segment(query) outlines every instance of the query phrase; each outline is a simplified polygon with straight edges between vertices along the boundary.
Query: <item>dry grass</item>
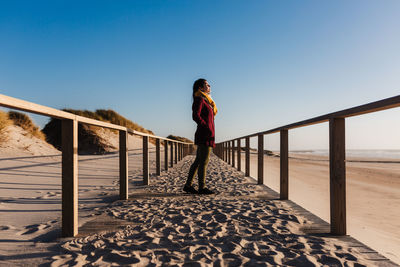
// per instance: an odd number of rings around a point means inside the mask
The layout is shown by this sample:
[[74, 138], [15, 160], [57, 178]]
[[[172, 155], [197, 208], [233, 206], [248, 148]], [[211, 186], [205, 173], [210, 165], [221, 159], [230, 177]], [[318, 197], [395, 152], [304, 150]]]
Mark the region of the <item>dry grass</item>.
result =
[[31, 135], [43, 140], [45, 140], [45, 136], [44, 135], [39, 129], [32, 121], [29, 116], [23, 113], [13, 111], [9, 111], [11, 112], [8, 112], [8, 117], [13, 123], [13, 124], [22, 128], [27, 131]]
[[102, 121], [108, 122], [126, 127], [131, 129], [134, 130], [145, 133], [153, 134], [153, 132], [149, 130], [148, 130], [141, 126], [122, 116], [116, 112], [112, 110], [99, 109], [94, 112], [86, 110], [63, 109], [63, 111], [65, 111], [77, 115], [85, 117]]
[[178, 136], [170, 135], [166, 137], [169, 139], [171, 139], [183, 142], [192, 143], [193, 143], [193, 141], [187, 138]]
[[6, 112], [0, 111], [0, 143], [7, 141], [7, 138], [5, 134], [5, 130], [7, 126], [11, 124], [11, 121], [10, 121]]

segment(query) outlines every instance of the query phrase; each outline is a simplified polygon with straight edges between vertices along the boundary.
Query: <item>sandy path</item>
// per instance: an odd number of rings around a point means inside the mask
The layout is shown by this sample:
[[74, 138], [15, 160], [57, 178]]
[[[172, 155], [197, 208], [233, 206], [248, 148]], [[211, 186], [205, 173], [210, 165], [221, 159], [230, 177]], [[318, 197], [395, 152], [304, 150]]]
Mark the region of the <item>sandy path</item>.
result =
[[[348, 162], [346, 167], [347, 177], [347, 211], [348, 233], [359, 240], [400, 265], [400, 163]], [[289, 198], [295, 202], [328, 222], [330, 221], [329, 208], [329, 163], [326, 157], [293, 154], [289, 162]], [[264, 183], [279, 193], [279, 158], [264, 156]], [[251, 177], [257, 177], [257, 155], [251, 155]], [[244, 170], [244, 153], [242, 153], [242, 170]]]
[[[47, 247], [47, 245], [36, 243], [41, 241], [52, 240], [58, 237], [60, 232], [61, 210], [61, 157], [59, 153], [43, 156], [34, 156], [29, 153], [21, 154], [20, 150], [18, 155], [0, 154], [0, 267], [4, 264], [2, 259], [19, 260], [24, 259], [28, 261], [37, 258], [36, 253], [42, 249], [38, 247]], [[78, 190], [79, 194], [79, 226], [94, 216], [101, 213], [101, 209], [118, 198], [119, 188], [118, 184], [119, 176], [118, 165], [119, 161], [118, 154], [112, 153], [104, 155], [80, 155], [78, 164], [79, 184]], [[137, 175], [141, 173], [142, 164], [141, 143], [129, 151], [129, 176]], [[155, 172], [155, 159], [154, 146], [150, 145], [150, 173]], [[33, 250], [32, 257], [20, 256], [23, 252], [28, 255], [29, 248]]]
[[52, 266], [74, 265], [81, 266], [85, 265], [106, 266], [114, 265], [149, 266], [171, 265], [182, 266], [204, 266], [212, 264], [216, 266], [275, 266], [279, 265], [294, 266], [371, 266], [371, 262], [347, 243], [332, 237], [311, 236], [301, 232], [300, 228], [308, 225], [308, 221], [300, 215], [296, 215], [287, 203], [269, 198], [262, 186], [256, 185], [254, 180], [246, 177], [217, 158], [212, 156], [208, 170], [208, 186], [216, 190], [217, 195], [205, 196], [183, 194], [181, 190], [193, 156], [189, 156], [168, 172], [152, 179], [150, 186], [136, 186], [132, 199], [124, 202], [118, 201], [104, 211], [111, 216], [128, 221], [132, 224], [122, 230], [95, 234], [61, 243], [60, 248], [65, 250], [65, 255], [52, 257]]

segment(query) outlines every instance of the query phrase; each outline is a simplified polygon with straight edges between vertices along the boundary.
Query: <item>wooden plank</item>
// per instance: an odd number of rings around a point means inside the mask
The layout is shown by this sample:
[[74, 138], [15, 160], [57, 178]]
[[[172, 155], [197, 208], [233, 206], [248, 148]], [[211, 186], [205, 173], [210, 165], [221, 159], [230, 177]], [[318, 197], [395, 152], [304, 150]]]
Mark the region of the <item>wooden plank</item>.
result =
[[174, 163], [177, 164], [178, 160], [178, 149], [177, 145], [178, 145], [175, 141], [174, 143], [175, 154], [174, 157], [175, 155], [174, 159]]
[[225, 162], [227, 162], [228, 164], [229, 160], [229, 142], [225, 142]]
[[164, 163], [164, 168], [166, 172], [168, 169], [168, 141], [166, 140], [164, 140], [164, 158], [165, 156]]
[[241, 139], [237, 139], [237, 168], [240, 172], [241, 170]]
[[289, 183], [288, 178], [288, 130], [281, 130], [280, 133], [280, 199], [283, 200], [287, 200], [288, 198]]
[[119, 157], [120, 183], [120, 199], [123, 200], [127, 200], [128, 198], [128, 160], [127, 139], [127, 132], [125, 131], [120, 130], [119, 133]]
[[173, 167], [174, 157], [174, 153], [173, 142], [170, 142], [169, 146], [170, 144], [170, 167]]
[[260, 134], [259, 136], [258, 134], [258, 184], [263, 184], [264, 182], [264, 135]]
[[231, 142], [230, 141], [226, 143], [228, 143], [227, 157], [228, 159], [228, 162], [227, 160], [228, 164], [231, 164]]
[[149, 152], [148, 147], [149, 137], [145, 136], [142, 137], [143, 143], [143, 184], [145, 185], [149, 185]]
[[389, 109], [400, 107], [400, 95], [393, 97], [354, 107], [335, 112], [330, 113], [319, 116], [290, 124], [283, 126], [260, 132], [240, 137], [238, 138], [254, 137], [260, 134], [270, 134], [280, 132], [280, 130], [288, 130], [312, 125], [320, 123], [327, 122], [331, 119], [336, 118], [346, 118], [366, 114]]
[[64, 119], [62, 122], [62, 131], [61, 135], [62, 141], [62, 237], [75, 237], [78, 233], [78, 157], [77, 153], [78, 147], [78, 124], [76, 120], [68, 120]]
[[92, 119], [80, 116], [76, 116], [76, 120], [77, 119], [79, 123], [83, 123], [100, 127], [112, 129], [118, 130], [127, 131], [127, 128], [122, 126], [105, 122]]
[[41, 105], [30, 102], [15, 98], [0, 94], [0, 106], [6, 107], [8, 108], [15, 109], [28, 112], [60, 119], [66, 119], [75, 120], [76, 116], [73, 114], [56, 109]]
[[175, 140], [153, 135], [151, 134], [145, 133], [130, 129], [127, 129], [127, 131], [131, 134], [137, 135], [140, 136], [146, 136], [152, 138], [174, 142], [185, 144], [191, 144], [193, 143], [188, 143]]
[[329, 152], [330, 162], [330, 207], [331, 229], [331, 233], [335, 235], [346, 235], [346, 178], [345, 155], [345, 118], [335, 118], [330, 120], [329, 125], [329, 132], [330, 148]]
[[232, 152], [231, 156], [232, 158], [232, 162], [231, 160], [232, 164], [232, 167], [235, 167], [235, 152], [236, 148], [235, 146], [235, 142], [233, 139], [231, 142], [232, 148], [231, 152]]
[[161, 169], [160, 152], [160, 139], [157, 138], [156, 141], [156, 175], [160, 175], [161, 173]]
[[[75, 120], [80, 123], [83, 123], [106, 128], [124, 131], [128, 131], [129, 133], [141, 136], [146, 136], [150, 137], [159, 138], [163, 140], [172, 140], [165, 138], [156, 136], [136, 131], [122, 126], [88, 118], [63, 111], [34, 103], [19, 99], [0, 94], [0, 106], [15, 109], [32, 113], [51, 117], [61, 119], [66, 119]], [[180, 143], [185, 143], [183, 142], [177, 141]]]
[[250, 138], [248, 137], [246, 138], [245, 139], [245, 144], [246, 148], [245, 153], [245, 174], [246, 176], [250, 176]]

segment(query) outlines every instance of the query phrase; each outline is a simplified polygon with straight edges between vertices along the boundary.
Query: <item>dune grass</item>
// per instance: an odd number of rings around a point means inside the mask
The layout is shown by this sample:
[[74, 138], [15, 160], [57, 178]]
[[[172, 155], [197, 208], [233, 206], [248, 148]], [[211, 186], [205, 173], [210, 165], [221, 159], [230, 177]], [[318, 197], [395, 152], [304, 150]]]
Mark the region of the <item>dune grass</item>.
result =
[[23, 113], [12, 111], [8, 111], [8, 116], [9, 120], [11, 120], [13, 124], [22, 128], [27, 131], [31, 135], [43, 140], [45, 140], [45, 136], [44, 135], [36, 125], [34, 124], [29, 116]]
[[106, 110], [107, 109], [99, 109], [94, 112], [86, 110], [63, 109], [63, 111], [65, 111], [77, 115], [89, 118], [107, 122], [115, 124], [122, 126], [141, 132], [151, 134], [155, 134], [150, 130], [148, 130], [141, 126], [122, 116], [116, 112], [110, 109]]
[[170, 135], [166, 137], [169, 139], [171, 139], [183, 142], [193, 143], [193, 141], [187, 138], [178, 136]]
[[8, 116], [8, 114], [6, 112], [0, 111], [0, 143], [7, 141], [6, 134], [5, 136], [5, 131], [6, 127], [12, 123], [9, 119]]

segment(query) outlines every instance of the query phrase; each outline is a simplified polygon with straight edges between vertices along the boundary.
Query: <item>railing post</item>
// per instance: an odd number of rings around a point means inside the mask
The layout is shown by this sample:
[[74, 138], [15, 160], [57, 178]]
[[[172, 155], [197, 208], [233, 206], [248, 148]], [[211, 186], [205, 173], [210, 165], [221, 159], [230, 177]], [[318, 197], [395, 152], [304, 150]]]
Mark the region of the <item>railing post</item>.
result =
[[346, 178], [345, 155], [345, 118], [334, 118], [329, 120], [329, 131], [330, 149], [329, 153], [330, 161], [330, 207], [331, 229], [331, 233], [337, 235], [346, 235]]
[[174, 154], [173, 151], [174, 150], [173, 146], [173, 142], [170, 142], [170, 167], [173, 167]]
[[178, 146], [177, 148], [178, 143], [174, 142], [175, 154], [175, 159], [174, 163], [177, 164], [178, 160]]
[[245, 142], [246, 149], [245, 150], [245, 176], [250, 176], [250, 138], [248, 137], [246, 137]]
[[231, 142], [228, 141], [227, 143], [228, 143], [227, 157], [228, 161], [227, 160], [228, 164], [231, 164]]
[[160, 175], [161, 174], [161, 170], [160, 153], [160, 139], [157, 138], [156, 141], [156, 175]]
[[149, 158], [148, 141], [149, 140], [148, 136], [143, 136], [143, 184], [145, 185], [149, 185]]
[[164, 166], [166, 172], [168, 169], [168, 141], [166, 140], [164, 140], [164, 158], [165, 156], [164, 162]]
[[264, 180], [264, 138], [263, 134], [259, 134], [258, 137], [258, 184], [263, 184]]
[[224, 143], [225, 149], [224, 154], [225, 152], [224, 158], [225, 156], [225, 162], [228, 162], [228, 143], [226, 142]]
[[287, 200], [288, 198], [289, 183], [288, 178], [288, 130], [281, 130], [280, 133], [280, 199], [283, 200]]
[[62, 237], [75, 237], [78, 233], [78, 157], [77, 153], [78, 147], [78, 124], [76, 120], [63, 119], [62, 122], [62, 191]]
[[235, 167], [235, 148], [236, 150], [235, 145], [235, 141], [233, 140], [231, 141], [232, 147], [232, 152], [231, 150], [232, 154], [231, 156], [232, 158], [232, 167]]
[[128, 198], [128, 159], [127, 140], [128, 136], [127, 135], [127, 131], [123, 130], [119, 130], [119, 161], [120, 179], [119, 184], [120, 182], [120, 200], [127, 200]]
[[241, 170], [241, 139], [237, 139], [237, 168], [240, 172]]

